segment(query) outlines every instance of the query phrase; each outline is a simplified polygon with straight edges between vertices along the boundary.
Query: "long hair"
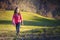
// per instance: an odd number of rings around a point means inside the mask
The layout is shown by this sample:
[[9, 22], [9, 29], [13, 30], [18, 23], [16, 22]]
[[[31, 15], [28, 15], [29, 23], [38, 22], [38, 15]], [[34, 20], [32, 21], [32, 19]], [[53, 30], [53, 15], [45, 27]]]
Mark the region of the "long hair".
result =
[[[18, 13], [17, 12], [18, 7], [16, 7], [14, 11], [14, 14]], [[19, 13], [17, 14], [20, 14], [20, 10]]]

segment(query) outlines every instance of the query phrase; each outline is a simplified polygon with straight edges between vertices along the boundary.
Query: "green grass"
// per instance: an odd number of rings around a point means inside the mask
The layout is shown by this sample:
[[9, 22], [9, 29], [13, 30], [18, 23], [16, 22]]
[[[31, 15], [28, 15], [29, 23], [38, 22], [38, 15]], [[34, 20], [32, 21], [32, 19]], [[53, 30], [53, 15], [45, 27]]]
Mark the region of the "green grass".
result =
[[[20, 32], [23, 33], [43, 33], [44, 32], [44, 28], [47, 32], [48, 33], [49, 33], [53, 32], [57, 34], [58, 33], [60, 33], [59, 29], [60, 31], [59, 27], [60, 29], [60, 20], [57, 20], [53, 18], [44, 17], [34, 13], [30, 12], [21, 12], [23, 19], [23, 21], [24, 25], [21, 25]], [[12, 11], [3, 11], [5, 12], [1, 11], [3, 12], [0, 11], [0, 35], [3, 31], [3, 33], [7, 32], [6, 33], [10, 34], [11, 33], [14, 34], [12, 33], [14, 31], [15, 34], [15, 26], [12, 25], [12, 17], [14, 12]], [[53, 29], [54, 27], [54, 31]], [[49, 30], [50, 30], [50, 31], [49, 32]], [[4, 31], [5, 31], [6, 32], [4, 32]], [[10, 32], [10, 31], [11, 31], [11, 32]]]

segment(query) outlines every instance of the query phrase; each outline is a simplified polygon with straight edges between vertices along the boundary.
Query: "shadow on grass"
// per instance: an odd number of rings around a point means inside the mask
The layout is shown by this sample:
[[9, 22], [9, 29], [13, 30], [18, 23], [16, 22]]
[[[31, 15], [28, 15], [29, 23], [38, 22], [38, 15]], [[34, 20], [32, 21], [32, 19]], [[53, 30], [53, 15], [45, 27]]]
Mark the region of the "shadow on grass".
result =
[[50, 27], [55, 26], [60, 26], [59, 23], [60, 22], [48, 21], [39, 21], [41, 22], [35, 21], [24, 21], [24, 25], [29, 26], [52, 26]]
[[12, 21], [6, 20], [0, 20], [0, 24], [4, 24], [9, 25], [7, 24], [12, 24]]

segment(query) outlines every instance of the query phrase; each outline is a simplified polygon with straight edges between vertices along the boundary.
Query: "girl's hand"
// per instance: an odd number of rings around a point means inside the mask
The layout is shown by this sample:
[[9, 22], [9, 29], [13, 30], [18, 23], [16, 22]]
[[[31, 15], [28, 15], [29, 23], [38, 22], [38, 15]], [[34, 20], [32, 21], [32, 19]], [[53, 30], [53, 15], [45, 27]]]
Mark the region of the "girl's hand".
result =
[[13, 25], [16, 25], [14, 22]]
[[22, 21], [21, 24], [22, 25], [24, 25]]
[[23, 22], [22, 25], [24, 25]]

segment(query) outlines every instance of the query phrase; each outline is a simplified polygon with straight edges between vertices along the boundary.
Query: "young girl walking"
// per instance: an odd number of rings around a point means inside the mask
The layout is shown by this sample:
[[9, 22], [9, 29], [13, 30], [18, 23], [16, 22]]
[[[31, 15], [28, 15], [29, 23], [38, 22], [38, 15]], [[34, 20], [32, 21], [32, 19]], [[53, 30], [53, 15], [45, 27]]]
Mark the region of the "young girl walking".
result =
[[18, 7], [16, 7], [14, 11], [14, 12], [12, 19], [13, 26], [14, 24], [16, 27], [16, 34], [18, 37], [19, 33], [20, 29], [19, 31], [20, 27], [21, 23], [22, 25], [22, 16]]

